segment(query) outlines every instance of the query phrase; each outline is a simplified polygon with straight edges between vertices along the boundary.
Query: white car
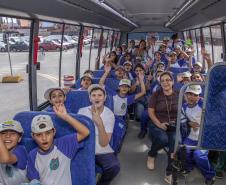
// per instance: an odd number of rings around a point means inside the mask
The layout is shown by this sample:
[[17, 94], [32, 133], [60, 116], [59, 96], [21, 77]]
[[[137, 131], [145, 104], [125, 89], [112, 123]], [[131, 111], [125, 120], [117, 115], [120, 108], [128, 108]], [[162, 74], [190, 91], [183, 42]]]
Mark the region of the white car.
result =
[[4, 42], [0, 42], [0, 50], [1, 52], [5, 52], [6, 50], [6, 44]]

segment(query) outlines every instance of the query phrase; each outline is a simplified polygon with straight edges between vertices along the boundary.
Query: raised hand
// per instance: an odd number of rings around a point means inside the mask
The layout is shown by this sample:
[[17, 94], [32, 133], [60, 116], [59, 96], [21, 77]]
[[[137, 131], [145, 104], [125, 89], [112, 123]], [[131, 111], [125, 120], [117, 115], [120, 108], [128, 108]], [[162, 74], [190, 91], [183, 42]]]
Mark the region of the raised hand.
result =
[[65, 104], [56, 104], [58, 105], [54, 105], [53, 108], [53, 109], [57, 116], [63, 119], [65, 119], [65, 116], [69, 115], [68, 114], [66, 109], [64, 105]]
[[111, 70], [111, 65], [108, 63], [106, 63], [104, 67], [104, 71], [107, 73], [109, 73]]
[[100, 112], [98, 110], [95, 106], [96, 105], [92, 105], [90, 109], [89, 110], [91, 111], [92, 115], [92, 119], [96, 126], [99, 126], [101, 124], [102, 120], [100, 116]]

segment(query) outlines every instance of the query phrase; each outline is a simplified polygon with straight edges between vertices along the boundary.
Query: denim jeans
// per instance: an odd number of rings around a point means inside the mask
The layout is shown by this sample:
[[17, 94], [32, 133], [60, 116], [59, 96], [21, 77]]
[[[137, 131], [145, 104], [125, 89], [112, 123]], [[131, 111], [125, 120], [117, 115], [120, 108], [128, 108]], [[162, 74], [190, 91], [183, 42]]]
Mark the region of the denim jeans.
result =
[[149, 132], [152, 142], [151, 150], [148, 152], [148, 156], [152, 157], [156, 157], [157, 155], [158, 150], [163, 149], [161, 148], [168, 147], [169, 149], [167, 154], [168, 156], [168, 162], [166, 170], [166, 175], [170, 175], [172, 172], [172, 164], [173, 160], [172, 160], [170, 155], [174, 152], [174, 148], [175, 138], [176, 132], [167, 132], [162, 129], [159, 128], [151, 121], [150, 120], [148, 124], [149, 128]]

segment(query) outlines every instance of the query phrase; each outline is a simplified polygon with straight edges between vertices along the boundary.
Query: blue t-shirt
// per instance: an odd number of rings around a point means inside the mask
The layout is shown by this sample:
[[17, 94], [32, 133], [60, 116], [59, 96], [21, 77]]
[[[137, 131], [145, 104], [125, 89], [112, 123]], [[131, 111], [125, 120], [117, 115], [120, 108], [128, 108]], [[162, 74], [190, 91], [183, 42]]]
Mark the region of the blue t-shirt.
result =
[[71, 161], [76, 155], [78, 151], [83, 145], [83, 143], [78, 143], [77, 138], [77, 134], [71, 134], [54, 140], [54, 144], [53, 146], [48, 152], [44, 153], [39, 150], [39, 148], [36, 148], [29, 153], [28, 163], [28, 167], [27, 169], [28, 173], [27, 175], [30, 180], [34, 180], [34, 179], [38, 180], [44, 185], [59, 185], [61, 184], [72, 185], [70, 166], [71, 165]]

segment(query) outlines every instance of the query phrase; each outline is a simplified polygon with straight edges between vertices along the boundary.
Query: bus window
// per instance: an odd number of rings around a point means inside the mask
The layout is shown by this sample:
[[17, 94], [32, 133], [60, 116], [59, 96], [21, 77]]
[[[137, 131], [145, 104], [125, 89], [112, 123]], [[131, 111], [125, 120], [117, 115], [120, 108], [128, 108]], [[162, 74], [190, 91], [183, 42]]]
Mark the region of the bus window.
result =
[[18, 19], [9, 17], [0, 17], [2, 21], [1, 25], [0, 38], [0, 56], [1, 60], [0, 65], [0, 79], [4, 82], [15, 82], [13, 83], [0, 83], [1, 95], [0, 102], [1, 106], [0, 115], [1, 115], [0, 120], [1, 121], [8, 119], [12, 119], [13, 116], [18, 112], [22, 111], [29, 110], [29, 99], [28, 76], [26, 72], [26, 66], [28, 63], [28, 58], [29, 54], [28, 52], [29, 48], [30, 32], [31, 21], [22, 19]]
[[203, 38], [205, 49], [210, 55], [210, 56], [213, 61], [212, 47], [212, 43], [211, 39], [210, 28], [208, 27], [204, 27], [206, 28], [202, 28], [203, 36]]
[[105, 51], [107, 40], [108, 30], [104, 30], [103, 35], [102, 48], [100, 54], [100, 68], [102, 65], [102, 63], [101, 63], [105, 54], [106, 49]]
[[202, 30], [199, 29], [194, 30], [196, 31], [196, 35], [197, 47], [198, 55], [197, 60], [201, 62], [203, 62], [203, 59], [201, 53], [202, 46], [201, 39], [201, 32], [200, 31]]
[[[95, 66], [96, 60], [98, 56], [98, 50], [99, 44], [101, 33], [101, 29], [97, 29], [95, 28], [94, 30], [92, 44], [92, 48], [90, 62], [90, 69], [93, 70], [95, 69]], [[102, 62], [102, 60], [99, 61]]]
[[212, 38], [213, 45], [214, 55], [213, 53], [214, 57], [214, 63], [218, 62], [222, 62], [223, 58], [222, 60], [223, 49], [222, 45], [222, 41], [221, 26], [219, 25], [215, 25], [210, 27], [211, 28]]
[[82, 75], [83, 74], [85, 70], [89, 69], [89, 56], [91, 44], [91, 41], [93, 29], [89, 27], [84, 27], [83, 36], [83, 44], [82, 55], [80, 61], [80, 75]]
[[[47, 22], [40, 22], [39, 27], [39, 36], [41, 41], [40, 41], [39, 45], [38, 62], [40, 62], [40, 70], [37, 71], [37, 91], [38, 105], [44, 102], [45, 101], [44, 96], [43, 96], [46, 89], [51, 87], [55, 87], [59, 86], [59, 60], [61, 47], [62, 29], [62, 24]], [[65, 45], [63, 45], [63, 51], [64, 53], [67, 49]], [[64, 37], [65, 40], [69, 38]]]
[[106, 53], [110, 52], [111, 46], [113, 35], [113, 31], [109, 31], [108, 38], [107, 42]]
[[195, 51], [194, 55], [196, 59], [198, 59], [198, 55], [197, 52], [198, 54], [197, 50], [197, 46], [196, 39], [195, 30], [191, 30], [191, 37], [193, 45]]
[[[78, 39], [80, 30], [80, 26], [69, 25], [65, 25], [64, 34], [68, 39], [67, 41], [63, 40], [63, 44], [66, 48], [67, 49], [63, 52], [62, 52], [61, 71], [61, 86], [63, 87], [64, 85], [67, 86], [74, 83], [76, 81], [71, 77], [75, 77], [76, 65], [76, 58], [78, 43]], [[69, 77], [70, 77], [71, 81], [65, 81], [65, 78]]]

